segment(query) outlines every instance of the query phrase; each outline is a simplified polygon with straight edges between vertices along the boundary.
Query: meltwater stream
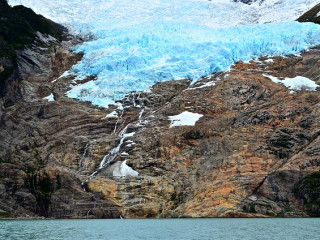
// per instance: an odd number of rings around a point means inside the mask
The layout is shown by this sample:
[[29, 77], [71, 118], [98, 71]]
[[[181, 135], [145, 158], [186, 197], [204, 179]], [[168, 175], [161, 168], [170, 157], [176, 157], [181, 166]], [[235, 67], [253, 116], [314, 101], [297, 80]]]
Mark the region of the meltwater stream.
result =
[[[139, 94], [137, 99], [140, 103], [139, 107], [141, 107], [141, 109], [139, 113], [138, 118], [135, 122], [127, 124], [120, 132], [118, 135], [120, 138], [119, 144], [108, 152], [103, 158], [101, 162], [100, 161], [99, 169], [91, 174], [86, 181], [87, 182], [89, 181], [96, 176], [99, 172], [105, 168], [107, 168], [110, 164], [114, 163], [115, 159], [119, 156], [121, 148], [125, 142], [126, 138], [131, 137], [135, 134], [135, 132], [129, 133], [127, 133], [129, 126], [137, 126], [137, 127], [141, 126], [142, 122], [142, 117], [145, 110], [145, 108], [141, 102], [140, 101], [140, 94]], [[117, 177], [136, 176], [140, 174], [134, 170], [126, 164], [126, 160], [121, 163], [121, 164], [118, 169], [115, 169], [112, 176]], [[123, 109], [120, 116], [117, 121], [115, 126], [114, 133], [116, 132], [118, 123], [121, 120], [124, 113]], [[89, 144], [88, 142], [85, 148], [84, 155], [86, 154], [86, 150]], [[84, 192], [85, 190], [84, 183], [81, 183], [81, 187], [82, 185]]]
[[117, 156], [118, 156], [120, 149], [123, 144], [124, 141], [126, 137], [126, 133], [129, 126], [128, 124], [124, 129], [120, 132], [119, 137], [121, 137], [120, 141], [117, 147], [113, 148], [108, 154], [109, 155], [104, 156], [104, 157], [100, 164], [100, 168], [98, 169], [101, 169], [105, 167], [114, 161]]
[[[86, 181], [88, 182], [89, 181], [97, 175], [102, 169], [106, 168], [111, 164], [112, 164], [117, 157], [118, 157], [121, 147], [123, 144], [126, 138], [127, 136], [128, 138], [128, 134], [126, 134], [128, 128], [130, 124], [128, 124], [119, 134], [118, 136], [121, 137], [119, 144], [114, 148], [106, 155], [103, 158], [101, 162], [98, 170], [92, 173]], [[127, 167], [131, 169], [131, 170], [136, 172], [126, 165], [126, 161], [124, 161], [120, 168]], [[80, 184], [83, 185], [83, 184], [84, 183]], [[120, 177], [122, 177], [121, 175]]]
[[88, 142], [87, 142], [84, 148], [84, 151], [80, 159], [78, 166], [78, 170], [81, 171], [83, 166], [82, 165], [83, 161], [86, 156], [89, 145], [90, 145], [90, 141]]

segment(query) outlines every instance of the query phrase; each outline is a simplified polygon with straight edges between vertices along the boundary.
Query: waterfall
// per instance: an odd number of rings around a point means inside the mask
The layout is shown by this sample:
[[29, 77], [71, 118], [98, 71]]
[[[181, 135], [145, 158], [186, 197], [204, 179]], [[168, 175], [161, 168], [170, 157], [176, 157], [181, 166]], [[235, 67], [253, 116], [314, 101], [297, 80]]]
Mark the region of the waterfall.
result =
[[86, 192], [85, 183], [83, 182], [81, 182], [81, 188], [82, 188], [84, 192]]
[[87, 215], [88, 217], [92, 209], [89, 209], [87, 213]]
[[[127, 134], [128, 126], [129, 128], [130, 123], [126, 125], [126, 127], [117, 135], [121, 138], [119, 144], [114, 148], [106, 155], [103, 158], [99, 166], [99, 169], [94, 172], [90, 175], [86, 181], [87, 182], [88, 182], [93, 178], [103, 169], [112, 163], [117, 157], [124, 142], [127, 137], [131, 137], [136, 133], [134, 132]], [[142, 123], [142, 117], [145, 111], [144, 107], [139, 113], [138, 119], [135, 123], [137, 127], [138, 126]], [[116, 132], [120, 119], [122, 119], [124, 112], [124, 108], [123, 110], [120, 117], [117, 121], [114, 129], [114, 133]], [[136, 175], [140, 174], [132, 169], [131, 168], [132, 172], [130, 172], [132, 176], [138, 176]], [[127, 170], [126, 166], [129, 168], [124, 161], [123, 167]], [[142, 93], [139, 93], [138, 98], [140, 103], [141, 98], [140, 95]]]
[[108, 165], [115, 160], [116, 156], [117, 157], [121, 147], [122, 146], [124, 141], [126, 137], [125, 134], [127, 130], [129, 125], [128, 125], [120, 132], [119, 137], [121, 137], [120, 143], [119, 143], [117, 147], [113, 148], [107, 155], [105, 155], [100, 165], [99, 169], [101, 169]]
[[94, 193], [92, 196], [94, 203], [93, 208], [89, 209], [87, 212], [87, 216], [89, 216], [90, 212], [96, 208], [97, 204], [97, 199]]
[[139, 126], [141, 123], [141, 119], [143, 114], [145, 110], [144, 108], [140, 111], [138, 120], [139, 122]]
[[82, 163], [84, 159], [86, 156], [88, 148], [90, 144], [90, 140], [89, 143], [88, 141], [86, 145], [85, 145], [83, 154], [80, 159], [78, 167], [78, 170], [81, 171], [82, 169]]
[[123, 113], [124, 115], [124, 110], [123, 110], [120, 117], [118, 118], [116, 124], [115, 123], [114, 134], [116, 132], [118, 123], [121, 118], [122, 120]]

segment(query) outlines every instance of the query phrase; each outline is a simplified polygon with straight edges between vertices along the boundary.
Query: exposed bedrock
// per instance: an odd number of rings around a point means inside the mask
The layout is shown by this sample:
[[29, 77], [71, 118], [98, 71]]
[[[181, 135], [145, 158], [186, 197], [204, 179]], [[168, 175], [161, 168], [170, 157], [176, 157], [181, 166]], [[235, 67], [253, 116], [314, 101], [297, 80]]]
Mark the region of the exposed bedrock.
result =
[[[270, 59], [264, 58], [247, 63], [239, 62], [226, 72], [221, 72], [201, 79], [191, 86], [189, 80], [171, 81], [155, 84], [149, 92], [130, 94], [120, 101], [125, 110], [112, 106], [105, 109], [64, 96], [72, 84], [76, 84], [71, 77], [57, 78], [81, 59], [81, 55], [75, 54], [67, 49], [78, 41], [69, 36], [63, 42], [44, 34], [38, 34], [36, 43], [17, 52], [17, 75], [12, 75], [6, 93], [12, 98], [0, 98], [0, 217], [108, 218], [193, 217], [300, 217], [320, 215], [320, 137], [320, 99], [319, 88], [314, 91], [301, 90], [293, 91], [283, 85], [273, 82], [269, 75], [280, 79], [304, 76], [320, 85], [320, 48], [313, 48], [299, 56], [277, 57]], [[180, 126], [170, 127], [171, 122], [168, 117], [178, 115], [186, 111], [203, 115], [193, 126]], [[101, 167], [101, 162], [114, 150], [112, 161]], [[0, 59], [0, 70], [11, 65]]]
[[[319, 83], [318, 61], [320, 57], [320, 49], [315, 48], [301, 56], [279, 57], [269, 61], [238, 63], [229, 71], [201, 79], [191, 87], [189, 80], [173, 81], [156, 84], [150, 93], [132, 93], [123, 100], [124, 112], [116, 110], [119, 117], [105, 117], [116, 108], [106, 109], [98, 108], [87, 103], [67, 98], [64, 94], [72, 80], [67, 78], [55, 80], [57, 76], [48, 70], [33, 72], [27, 62], [21, 61], [20, 66], [24, 79], [21, 84], [23, 98], [7, 108], [2, 107], [1, 113], [0, 192], [2, 217], [42, 216], [60, 218], [117, 218], [121, 216], [130, 218], [143, 217], [208, 217], [319, 216], [319, 204], [318, 173], [320, 169], [319, 150], [319, 91], [298, 91], [291, 93], [285, 86], [274, 83], [266, 75], [281, 77], [305, 76]], [[54, 45], [56, 48], [50, 48], [39, 57], [37, 51], [28, 49], [28, 57], [37, 59], [40, 69], [52, 69], [56, 72], [62, 73], [81, 57]], [[193, 126], [170, 127], [168, 117], [185, 111], [203, 114], [202, 118]], [[127, 135], [114, 161], [105, 169], [99, 169], [102, 159], [121, 142], [118, 133], [128, 125]], [[138, 177], [114, 177], [114, 170], [121, 167], [125, 160], [126, 165], [139, 173]], [[50, 94], [54, 95], [54, 101], [42, 99]], [[88, 176], [98, 170], [97, 174], [87, 182]]]

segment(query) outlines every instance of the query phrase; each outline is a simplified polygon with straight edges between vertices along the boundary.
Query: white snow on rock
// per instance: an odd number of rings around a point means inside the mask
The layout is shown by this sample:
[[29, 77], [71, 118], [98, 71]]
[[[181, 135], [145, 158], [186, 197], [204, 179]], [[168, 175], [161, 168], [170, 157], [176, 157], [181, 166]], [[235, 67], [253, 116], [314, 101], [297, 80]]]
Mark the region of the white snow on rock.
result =
[[49, 96], [42, 98], [48, 101], [49, 102], [55, 101], [54, 96], [55, 95], [51, 94]]
[[268, 59], [263, 62], [269, 63], [274, 62], [274, 59]]
[[132, 137], [137, 133], [135, 132], [130, 132], [132, 133], [127, 133], [123, 135], [124, 137], [129, 138], [127, 137]]
[[114, 169], [113, 174], [114, 177], [136, 177], [140, 174], [138, 172], [134, 170], [125, 163], [128, 161], [123, 161], [125, 162], [122, 162], [120, 166]]
[[118, 117], [118, 115], [116, 111], [114, 111], [112, 112], [107, 115], [106, 114], [106, 118], [114, 118]]
[[320, 86], [315, 83], [315, 82], [308, 78], [300, 76], [298, 76], [294, 78], [285, 78], [284, 80], [280, 80], [279, 78], [267, 75], [264, 75], [264, 76], [269, 78], [274, 82], [276, 83], [285, 85], [288, 88], [292, 90], [301, 90], [316, 91], [316, 88]]
[[53, 80], [52, 83], [53, 83], [59, 80], [60, 79], [65, 78], [63, 77], [67, 77], [71, 75], [71, 73], [68, 69], [68, 71], [66, 71], [59, 77]]
[[170, 128], [177, 126], [194, 126], [199, 119], [204, 116], [202, 114], [194, 113], [186, 111], [178, 115], [172, 116], [167, 117], [172, 121], [170, 125]]
[[126, 152], [122, 152], [121, 155], [122, 156], [128, 156], [130, 155]]
[[193, 86], [188, 88], [188, 89], [185, 90], [191, 90], [204, 88], [208, 87], [215, 86], [216, 83], [212, 81], [210, 82], [208, 82], [202, 85], [197, 87], [193, 87]]

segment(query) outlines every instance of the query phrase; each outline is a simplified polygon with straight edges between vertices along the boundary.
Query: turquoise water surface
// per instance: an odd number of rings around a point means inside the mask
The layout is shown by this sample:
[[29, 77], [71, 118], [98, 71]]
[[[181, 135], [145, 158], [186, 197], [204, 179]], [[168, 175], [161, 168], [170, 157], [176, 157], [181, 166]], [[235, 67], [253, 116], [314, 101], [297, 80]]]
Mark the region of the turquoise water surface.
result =
[[269, 239], [293, 240], [296, 239], [302, 240], [313, 239], [320, 239], [320, 219], [282, 219], [275, 219], [159, 219], [147, 220], [143, 219], [133, 220], [124, 219], [108, 220], [16, 220], [0, 221], [0, 239], [29, 239], [33, 240], [42, 239], [106, 239], [110, 240], [127, 239], [140, 239], [144, 240], [157, 239], [179, 239], [183, 240], [192, 239]]

